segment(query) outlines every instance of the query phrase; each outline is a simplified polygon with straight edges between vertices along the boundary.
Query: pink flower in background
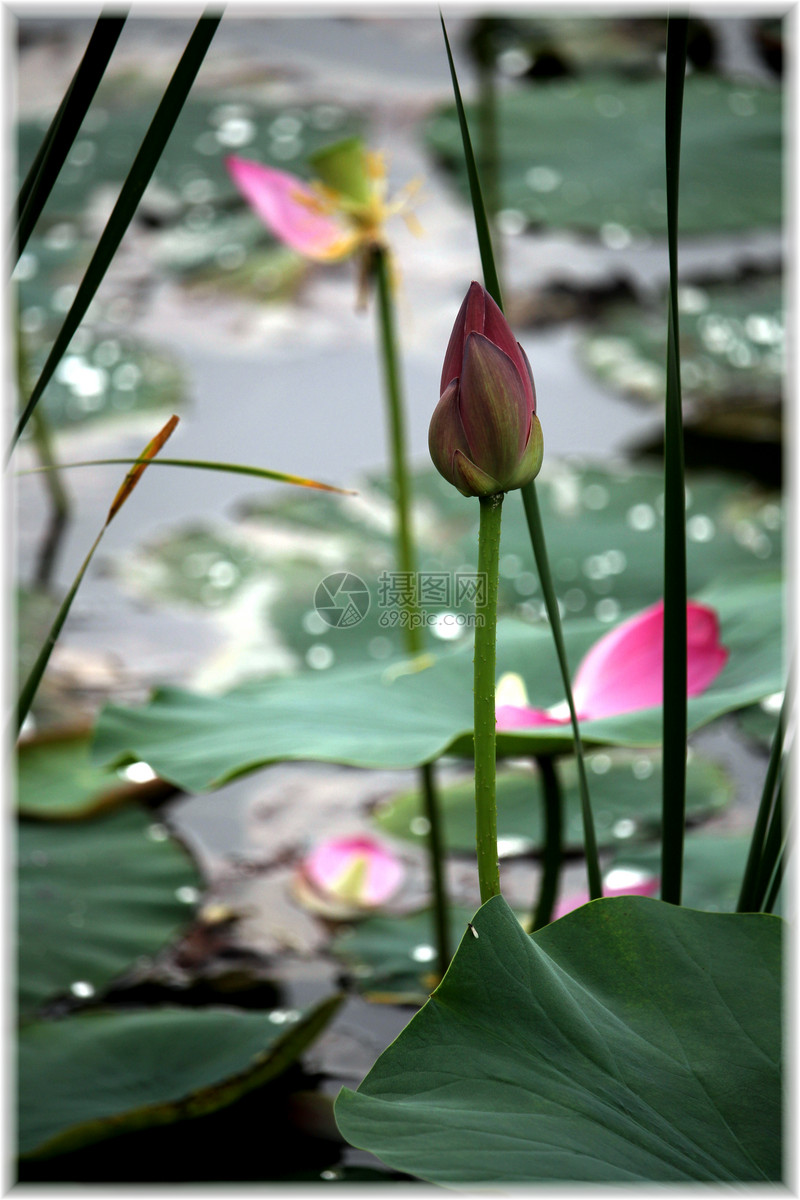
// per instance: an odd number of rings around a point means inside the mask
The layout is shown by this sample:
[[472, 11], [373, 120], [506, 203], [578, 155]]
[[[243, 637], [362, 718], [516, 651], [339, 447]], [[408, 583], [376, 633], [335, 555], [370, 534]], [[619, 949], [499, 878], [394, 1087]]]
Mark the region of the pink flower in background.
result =
[[383, 226], [390, 217], [399, 213], [412, 231], [420, 232], [416, 219], [406, 208], [421, 184], [419, 180], [411, 181], [391, 200], [388, 196], [387, 169], [383, 154], [366, 150], [359, 138], [350, 138], [334, 144], [311, 156], [310, 163], [317, 176], [310, 184], [287, 172], [233, 155], [224, 160], [231, 178], [247, 202], [277, 239], [308, 258], [319, 261], [335, 261], [384, 242]]
[[[656, 876], [646, 876], [640, 872], [624, 868], [614, 868], [604, 880], [603, 889], [604, 898], [625, 895], [656, 896], [660, 889], [660, 879]], [[565, 897], [556, 904], [552, 916], [553, 921], [590, 902], [589, 892], [582, 892]]]
[[[598, 641], [582, 660], [573, 683], [573, 698], [579, 720], [593, 720], [661, 706], [663, 690], [663, 600], [621, 624]], [[719, 620], [712, 608], [690, 601], [687, 605], [687, 696], [692, 697], [702, 694], [719, 675], [728, 660], [728, 650], [719, 642]], [[547, 711], [529, 707], [521, 678], [512, 675], [503, 677], [497, 685], [497, 729], [503, 731], [570, 723], [566, 702]]]
[[236, 156], [226, 158], [226, 166], [233, 181], [251, 207], [276, 237], [290, 247], [308, 258], [321, 261], [332, 261], [346, 256], [354, 248], [354, 236], [324, 203], [320, 195], [300, 179], [289, 173]]
[[355, 836], [327, 839], [319, 843], [301, 862], [294, 883], [295, 893], [302, 903], [323, 915], [340, 919], [382, 906], [396, 893], [405, 875], [405, 868], [402, 862], [392, 851], [371, 837]]

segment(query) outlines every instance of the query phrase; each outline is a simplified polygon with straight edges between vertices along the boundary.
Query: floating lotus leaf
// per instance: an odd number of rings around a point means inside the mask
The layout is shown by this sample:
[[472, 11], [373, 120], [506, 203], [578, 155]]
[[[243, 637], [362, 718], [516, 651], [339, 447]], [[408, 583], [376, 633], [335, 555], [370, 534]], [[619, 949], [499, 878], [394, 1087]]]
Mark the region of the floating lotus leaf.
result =
[[766, 752], [770, 750], [777, 726], [779, 708], [774, 707], [776, 697], [769, 697], [759, 704], [748, 708], [737, 714], [737, 721], [746, 736], [760, 743], [762, 747]]
[[[501, 93], [498, 99], [501, 206], [519, 215], [528, 225], [597, 230], [610, 245], [626, 245], [632, 236], [647, 232], [666, 237], [666, 196], [664, 176], [664, 79], [628, 80], [610, 75], [552, 81]], [[779, 89], [695, 75], [686, 79], [682, 127], [680, 225], [682, 234], [718, 233], [779, 225], [782, 213], [782, 97]], [[467, 200], [468, 190], [459, 128], [454, 108], [449, 107], [430, 119], [425, 130], [426, 144], [440, 162], [454, 174], [461, 195]]]
[[442, 985], [376, 1063], [356, 1092], [343, 1089], [334, 1108], [339, 1128], [349, 1142], [426, 1181], [460, 1189], [542, 1183], [605, 1184], [775, 1183], [781, 1179], [781, 921], [773, 916], [701, 913], [642, 897], [604, 899], [585, 906], [528, 937], [503, 898], [495, 896], [472, 918], [479, 938], [466, 932]]
[[[679, 290], [682, 395], [692, 426], [702, 425], [704, 431], [756, 441], [780, 440], [780, 406], [785, 368], [783, 294], [781, 278], [773, 277], [705, 287], [687, 286]], [[661, 405], [665, 394], [666, 302], [649, 310], [640, 305], [622, 306], [609, 312], [584, 340], [581, 357], [602, 381], [634, 398]]]
[[[93, 306], [91, 315], [73, 339], [43, 397], [42, 404], [51, 424], [57, 428], [71, 427], [80, 422], [147, 409], [175, 409], [185, 396], [185, 379], [176, 357], [166, 350], [130, 335], [124, 330], [130, 318], [130, 301], [102, 296]], [[20, 321], [31, 380], [40, 372], [84, 272], [92, 247], [74, 222], [65, 221], [52, 226], [45, 234], [33, 234], [16, 268], [20, 310]]]
[[[596, 833], [600, 846], [614, 845], [654, 835], [661, 823], [661, 761], [653, 755], [611, 755], [601, 752], [587, 755], [588, 778]], [[544, 838], [543, 798], [537, 771], [510, 770], [497, 774], [497, 830], [501, 856], [540, 849]], [[471, 776], [465, 780], [438, 786], [444, 842], [450, 852], [475, 853], [475, 811], [474, 782]], [[690, 820], [699, 819], [729, 804], [734, 786], [728, 777], [715, 765], [693, 754], [687, 768], [687, 814]], [[372, 812], [372, 820], [384, 834], [423, 843], [427, 836], [422, 799], [417, 791], [407, 791], [383, 802]], [[575, 851], [584, 849], [583, 828], [576, 765], [571, 759], [557, 765], [564, 799], [564, 821], [563, 834], [565, 847]]]
[[[384, 667], [371, 665], [257, 681], [221, 696], [200, 695], [173, 688], [158, 690], [148, 705], [139, 708], [105, 707], [96, 726], [94, 757], [99, 764], [145, 761], [160, 776], [190, 791], [211, 789], [231, 778], [276, 761], [312, 760], [366, 767], [408, 768], [449, 753], [472, 753], [472, 649], [464, 646], [438, 654], [429, 666], [396, 660]], [[726, 667], [705, 693], [688, 701], [688, 725], [690, 732], [727, 712], [744, 707], [780, 688], [782, 677], [782, 585], [766, 578], [709, 590], [696, 598], [714, 607], [720, 616], [722, 641], [731, 653]], [[543, 708], [562, 702], [560, 674], [549, 629], [508, 620], [499, 624], [497, 661], [498, 674], [513, 670], [523, 674], [532, 703]], [[633, 747], [658, 745], [661, 737], [661, 710], [651, 709], [583, 723], [582, 736], [587, 747], [604, 744]], [[567, 725], [498, 734], [499, 756], [529, 757], [571, 748], [571, 730]], [[574, 666], [608, 627], [597, 622], [572, 622], [564, 628], [568, 658]]]
[[[253, 629], [227, 649], [226, 662], [236, 653], [239, 678], [254, 672], [307, 666], [324, 674], [331, 668], [365, 662], [384, 663], [403, 651], [391, 507], [385, 478], [371, 478], [357, 498], [289, 495], [249, 504], [239, 523], [170, 530], [120, 560], [117, 569], [125, 585], [146, 598], [177, 605], [197, 605], [217, 613], [225, 630]], [[607, 623], [652, 604], [659, 596], [663, 566], [663, 473], [546, 463], [536, 485], [564, 623], [595, 616]], [[687, 542], [689, 591], [694, 595], [713, 581], [775, 570], [780, 565], [783, 518], [778, 495], [742, 486], [741, 481], [713, 475], [688, 477]], [[421, 577], [418, 592], [428, 645], [436, 650], [470, 641], [471, 588], [476, 567], [478, 510], [429, 467], [414, 475], [415, 521]], [[510, 494], [504, 506], [500, 566], [500, 611], [537, 622], [543, 620], [544, 606], [521, 501]], [[315, 594], [323, 579], [344, 571], [360, 577], [369, 592], [370, 606], [360, 622], [340, 628], [326, 623], [315, 607]]]
[[[336, 935], [330, 947], [332, 954], [344, 963], [354, 984], [367, 1000], [395, 1004], [422, 1003], [438, 983], [435, 926], [435, 913], [427, 908], [410, 914], [370, 917]], [[472, 916], [472, 909], [452, 908], [449, 912], [450, 927], [457, 939]]]
[[278, 1009], [255, 1013], [226, 1008], [157, 1008], [125, 1012], [99, 1011], [27, 1026], [20, 1035], [18, 1063], [19, 1085], [18, 1139], [20, 1156], [47, 1157], [128, 1132], [202, 1116], [226, 1106], [285, 1070], [323, 1029], [338, 1008], [342, 997], [334, 996], [305, 1011]]
[[142, 956], [152, 955], [179, 932], [191, 916], [191, 905], [199, 898], [202, 878], [187, 853], [150, 814], [134, 805], [97, 818], [73, 823], [20, 821], [18, 836], [18, 1002], [22, 1015], [31, 1016], [47, 1001], [64, 994], [85, 999], [101, 991]]
[[116, 771], [94, 766], [90, 760], [91, 735], [88, 727], [50, 731], [22, 741], [17, 750], [17, 809], [21, 816], [73, 821], [134, 800], [154, 800], [171, 792], [171, 787], [158, 781], [141, 784], [119, 775]]

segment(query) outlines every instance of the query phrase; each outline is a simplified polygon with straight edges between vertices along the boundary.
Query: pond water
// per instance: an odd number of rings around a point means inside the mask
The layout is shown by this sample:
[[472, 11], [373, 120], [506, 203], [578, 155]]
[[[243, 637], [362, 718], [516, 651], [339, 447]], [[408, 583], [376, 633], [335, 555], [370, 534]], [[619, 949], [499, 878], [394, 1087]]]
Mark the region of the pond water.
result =
[[[355, 270], [350, 263], [308, 271], [291, 302], [261, 303], [211, 287], [191, 288], [153, 262], [154, 229], [134, 224], [103, 288], [132, 298], [124, 332], [169, 350], [185, 379], [186, 400], [169, 455], [243, 462], [357, 488], [365, 473], [386, 467], [385, 424], [372, 312], [356, 312]], [[399, 313], [411, 459], [423, 466], [444, 347], [463, 292], [479, 271], [471, 214], [426, 151], [418, 130], [425, 115], [451, 98], [438, 21], [430, 17], [360, 17], [224, 19], [198, 83], [202, 92], [243, 91], [274, 104], [341, 104], [364, 115], [369, 144], [389, 152], [392, 189], [417, 176], [425, 178], [416, 211], [425, 234], [417, 239], [397, 220], [390, 229], [400, 271]], [[210, 959], [256, 970], [282, 988], [285, 1004], [301, 1006], [330, 992], [342, 970], [328, 953], [329, 930], [295, 904], [289, 888], [295, 860], [319, 837], [370, 828], [366, 815], [378, 801], [409, 785], [409, 775], [287, 763], [227, 785], [215, 794], [173, 800], [168, 822], [196, 853], [209, 879], [209, 897], [241, 914], [231, 932], [211, 949]], [[284, 495], [286, 485], [155, 467], [107, 532], [52, 659], [52, 704], [61, 715], [91, 716], [105, 699], [141, 700], [159, 682], [214, 687], [209, 661], [224, 664], [237, 632], [211, 610], [158, 603], [127, 586], [119, 566], [133, 550], [183, 527], [231, 528], [243, 503]], [[667, 278], [666, 244], [656, 237], [607, 244], [588, 234], [540, 231], [507, 235], [503, 249], [510, 309], [525, 313], [559, 284], [576, 302], [565, 320], [520, 326], [521, 339], [533, 367], [548, 460], [571, 456], [591, 461], [621, 460], [632, 447], [659, 436], [660, 417], [653, 408], [632, 403], [588, 373], [579, 353], [593, 307], [618, 287], [641, 302], [657, 294]], [[342, 1082], [355, 1087], [378, 1053], [406, 1023], [410, 1009], [352, 998], [303, 1062], [331, 1098]], [[18, 95], [21, 118], [53, 111], [92, 25], [79, 18], [23, 19]], [[72, 513], [60, 543], [51, 583], [59, 595], [74, 577], [122, 474], [120, 466], [98, 466], [66, 473]], [[780, 231], [767, 229], [691, 239], [680, 250], [685, 277], [701, 280], [779, 269], [783, 248]], [[188, 21], [162, 18], [130, 21], [121, 39], [116, 70], [162, 86], [189, 33]], [[696, 745], [735, 776], [735, 799], [718, 828], [740, 829], [758, 801], [765, 759], [744, 743], [730, 721], [696, 738]], [[63, 431], [56, 442], [61, 461], [136, 455], [159, 425], [159, 414], [145, 412]], [[16, 489], [17, 567], [23, 581], [33, 573], [48, 516], [41, 478], [24, 475]], [[722, 58], [755, 80], [764, 76], [738, 20], [716, 21]], [[504, 864], [504, 888], [523, 903], [533, 895], [532, 862], [520, 858]], [[454, 901], [476, 904], [472, 863], [453, 859], [448, 879]], [[449, 26], [464, 89], [470, 92], [474, 75], [463, 45], [468, 23], [463, 17]], [[410, 870], [407, 905], [425, 896], [422, 854], [413, 846], [403, 852]], [[565, 871], [565, 891], [583, 886], [583, 866], [572, 860]], [[345, 1148], [342, 1163], [378, 1165], [370, 1157]], [[180, 960], [167, 953], [167, 968], [181, 976]], [[29, 444], [19, 454], [22, 466], [34, 462]]]

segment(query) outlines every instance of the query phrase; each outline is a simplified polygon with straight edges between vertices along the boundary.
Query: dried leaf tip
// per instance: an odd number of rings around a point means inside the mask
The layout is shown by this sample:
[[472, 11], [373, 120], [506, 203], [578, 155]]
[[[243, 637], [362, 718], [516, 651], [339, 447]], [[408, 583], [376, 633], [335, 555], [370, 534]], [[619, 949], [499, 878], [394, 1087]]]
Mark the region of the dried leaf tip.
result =
[[158, 453], [174, 431], [179, 422], [178, 416], [172, 415], [160, 431], [146, 446], [142, 452], [139, 459], [128, 472], [111, 505], [105, 524], [107, 526], [125, 502], [137, 484], [148, 464]]

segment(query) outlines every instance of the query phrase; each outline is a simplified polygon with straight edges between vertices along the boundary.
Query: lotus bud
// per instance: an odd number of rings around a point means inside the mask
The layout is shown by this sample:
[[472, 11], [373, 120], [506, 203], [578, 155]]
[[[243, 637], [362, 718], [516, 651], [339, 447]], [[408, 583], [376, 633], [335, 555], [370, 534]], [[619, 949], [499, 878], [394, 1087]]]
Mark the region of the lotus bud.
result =
[[446, 352], [440, 386], [440, 400], [434, 412], [429, 429], [429, 450], [436, 469], [465, 496], [488, 496], [523, 487], [539, 473], [543, 455], [543, 437], [536, 411], [535, 387], [528, 359], [496, 303], [481, 285], [473, 281], [458, 314]]

